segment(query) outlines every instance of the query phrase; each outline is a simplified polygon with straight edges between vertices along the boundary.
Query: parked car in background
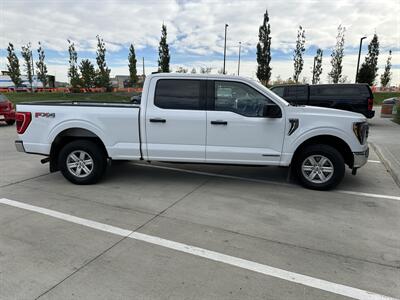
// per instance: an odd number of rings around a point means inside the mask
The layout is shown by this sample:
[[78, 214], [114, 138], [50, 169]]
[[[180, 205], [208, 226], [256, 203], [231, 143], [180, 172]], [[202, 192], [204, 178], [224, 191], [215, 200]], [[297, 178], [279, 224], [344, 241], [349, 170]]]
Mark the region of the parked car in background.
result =
[[363, 114], [366, 118], [373, 118], [375, 114], [373, 110], [373, 94], [370, 88], [367, 84], [320, 84], [316, 85], [302, 84], [296, 85], [281, 85], [272, 87], [271, 90], [278, 95], [290, 103], [296, 105], [304, 105], [325, 107], [350, 111]]
[[3, 94], [0, 94], [0, 121], [4, 121], [9, 125], [13, 125], [15, 122], [15, 110], [12, 102], [7, 99]]
[[137, 94], [139, 95], [135, 95], [130, 98], [132, 104], [140, 104], [141, 102], [141, 94]]
[[323, 190], [332, 188], [338, 184], [344, 176], [346, 164], [354, 173], [367, 162], [369, 152], [367, 143], [368, 125], [366, 118], [359, 114], [326, 108], [293, 106], [257, 82], [237, 76], [161, 73], [146, 76], [140, 105], [129, 103], [91, 103], [78, 101], [22, 103], [17, 104], [17, 130], [19, 138], [16, 142], [17, 151], [46, 155], [44, 162], [50, 162], [50, 171], [60, 170], [67, 179], [76, 184], [88, 184], [97, 182], [105, 172], [108, 160], [134, 160], [191, 163], [291, 166], [303, 185], [309, 188]]
[[381, 117], [386, 117], [390, 118], [395, 116], [397, 113], [397, 107], [399, 107], [400, 105], [400, 98], [396, 97], [392, 97], [394, 98], [390, 98], [383, 100], [381, 108]]

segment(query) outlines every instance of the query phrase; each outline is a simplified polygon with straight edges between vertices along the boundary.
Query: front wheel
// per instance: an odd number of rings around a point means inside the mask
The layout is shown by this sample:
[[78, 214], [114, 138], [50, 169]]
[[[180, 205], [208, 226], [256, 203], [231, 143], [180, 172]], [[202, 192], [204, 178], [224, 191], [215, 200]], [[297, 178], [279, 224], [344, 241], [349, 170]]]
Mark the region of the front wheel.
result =
[[298, 177], [302, 185], [308, 188], [318, 190], [326, 190], [331, 189], [338, 185], [344, 177], [345, 169], [345, 164], [342, 155], [334, 148], [328, 145], [310, 145], [303, 149], [296, 159], [296, 169]]
[[95, 183], [99, 181], [105, 172], [107, 162], [105, 153], [96, 143], [86, 140], [75, 140], [65, 145], [60, 152], [58, 162], [60, 170], [66, 179], [73, 183], [82, 185]]

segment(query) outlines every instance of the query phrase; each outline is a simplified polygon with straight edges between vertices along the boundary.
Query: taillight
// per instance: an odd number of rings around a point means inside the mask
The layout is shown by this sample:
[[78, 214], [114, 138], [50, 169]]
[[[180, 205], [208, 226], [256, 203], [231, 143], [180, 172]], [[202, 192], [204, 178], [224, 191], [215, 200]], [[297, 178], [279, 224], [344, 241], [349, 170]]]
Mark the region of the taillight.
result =
[[368, 109], [370, 112], [373, 108], [373, 99], [372, 98], [368, 98]]
[[18, 134], [22, 134], [25, 132], [29, 125], [31, 121], [31, 113], [29, 112], [17, 112], [15, 116], [17, 132]]

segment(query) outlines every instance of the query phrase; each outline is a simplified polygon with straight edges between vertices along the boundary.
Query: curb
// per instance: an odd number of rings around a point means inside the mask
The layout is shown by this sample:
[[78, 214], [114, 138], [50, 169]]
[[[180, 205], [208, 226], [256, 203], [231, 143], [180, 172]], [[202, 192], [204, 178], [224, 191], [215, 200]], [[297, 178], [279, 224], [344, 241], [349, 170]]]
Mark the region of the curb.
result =
[[374, 143], [373, 142], [369, 142], [369, 143], [372, 147], [378, 156], [380, 160], [381, 160], [385, 167], [392, 177], [396, 184], [400, 187], [400, 179], [398, 175], [393, 171], [393, 168], [391, 162], [385, 158], [380, 147]]

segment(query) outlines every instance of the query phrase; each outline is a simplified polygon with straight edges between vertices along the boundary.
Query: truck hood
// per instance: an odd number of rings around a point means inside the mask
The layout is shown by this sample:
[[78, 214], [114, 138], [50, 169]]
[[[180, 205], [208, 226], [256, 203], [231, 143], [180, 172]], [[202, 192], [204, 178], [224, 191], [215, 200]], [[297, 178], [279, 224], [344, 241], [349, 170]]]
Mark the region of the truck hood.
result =
[[329, 117], [340, 118], [353, 119], [351, 120], [362, 122], [368, 120], [361, 114], [344, 110], [335, 109], [322, 107], [310, 106], [290, 106], [290, 111], [294, 113], [294, 114], [298, 114], [312, 116], [318, 116]]

